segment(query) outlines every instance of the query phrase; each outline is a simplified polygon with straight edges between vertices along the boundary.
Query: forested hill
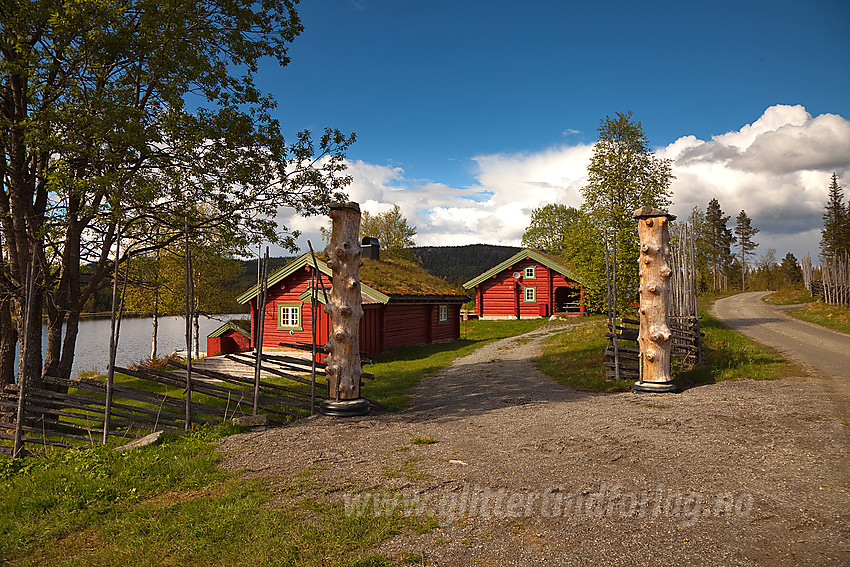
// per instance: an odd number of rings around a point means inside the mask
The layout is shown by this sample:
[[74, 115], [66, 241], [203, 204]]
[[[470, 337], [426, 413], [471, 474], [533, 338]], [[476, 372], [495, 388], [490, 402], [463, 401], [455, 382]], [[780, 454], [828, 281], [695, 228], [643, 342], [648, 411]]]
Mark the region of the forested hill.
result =
[[[509, 258], [522, 249], [517, 247], [477, 244], [472, 245], [440, 247], [415, 247], [413, 251], [425, 270], [454, 284], [460, 285]], [[240, 261], [244, 269], [242, 275], [222, 289], [223, 296], [234, 298], [257, 283], [257, 260]], [[270, 259], [270, 273], [284, 265], [288, 258], [276, 257]], [[245, 308], [234, 304], [233, 308], [239, 310]]]
[[443, 278], [452, 283], [460, 285], [506, 260], [522, 249], [517, 247], [480, 244], [473, 245], [436, 247], [415, 247], [413, 251], [420, 261], [424, 269], [432, 274]]

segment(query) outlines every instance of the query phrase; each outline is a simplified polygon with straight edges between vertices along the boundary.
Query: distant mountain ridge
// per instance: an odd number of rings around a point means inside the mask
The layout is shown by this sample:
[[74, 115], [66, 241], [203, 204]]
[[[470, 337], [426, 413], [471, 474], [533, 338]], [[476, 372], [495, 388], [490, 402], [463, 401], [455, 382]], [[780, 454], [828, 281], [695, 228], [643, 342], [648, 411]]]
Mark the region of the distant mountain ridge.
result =
[[483, 244], [474, 244], [461, 246], [446, 246], [414, 247], [413, 251], [426, 271], [434, 275], [441, 277], [454, 284], [460, 285], [486, 271], [516, 254], [522, 249], [518, 247]]

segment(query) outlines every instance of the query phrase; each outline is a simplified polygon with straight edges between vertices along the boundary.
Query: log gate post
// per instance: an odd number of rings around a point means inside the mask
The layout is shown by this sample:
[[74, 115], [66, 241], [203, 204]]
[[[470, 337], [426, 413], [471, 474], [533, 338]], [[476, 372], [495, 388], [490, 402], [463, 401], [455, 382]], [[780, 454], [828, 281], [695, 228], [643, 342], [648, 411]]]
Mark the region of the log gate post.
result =
[[359, 234], [361, 213], [357, 202], [331, 204], [330, 214], [332, 221], [332, 233], [330, 242], [324, 251], [329, 257], [328, 265], [333, 273], [330, 298], [323, 310], [331, 317], [332, 329], [326, 347], [329, 353], [325, 360], [330, 399], [320, 403], [320, 413], [341, 417], [364, 415], [369, 412], [369, 401], [360, 397], [360, 385], [363, 374], [360, 355], [359, 334], [359, 323], [363, 315], [359, 269], [362, 264]]
[[640, 244], [639, 269], [640, 283], [639, 291], [640, 299], [640, 328], [638, 340], [640, 351], [640, 379], [632, 387], [632, 392], [674, 392], [677, 388], [672, 381], [671, 370], [671, 359], [672, 333], [669, 326], [668, 316], [670, 307], [672, 271], [669, 264], [669, 222], [677, 218], [656, 208], [645, 206], [634, 211], [634, 218], [637, 219]]

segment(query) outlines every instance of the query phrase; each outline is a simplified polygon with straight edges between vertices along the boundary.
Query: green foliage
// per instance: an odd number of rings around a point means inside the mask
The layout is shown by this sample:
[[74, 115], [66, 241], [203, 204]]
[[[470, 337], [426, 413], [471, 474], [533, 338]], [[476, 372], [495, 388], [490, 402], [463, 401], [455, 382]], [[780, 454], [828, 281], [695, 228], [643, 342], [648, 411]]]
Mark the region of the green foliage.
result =
[[830, 184], [828, 201], [823, 216], [824, 225], [821, 234], [821, 255], [824, 259], [829, 260], [843, 253], [850, 253], [850, 202], [848, 202], [846, 210], [843, 201], [843, 191], [838, 182], [837, 174], [833, 172]]
[[729, 270], [731, 259], [731, 246], [735, 239], [727, 225], [731, 217], [724, 214], [717, 199], [712, 198], [709, 202], [705, 215], [705, 226], [702, 238], [705, 243], [711, 264], [712, 274], [712, 292], [723, 290], [724, 275]]
[[[245, 252], [259, 240], [295, 247], [295, 234], [278, 225], [277, 210], [286, 206], [306, 215], [324, 212], [331, 201], [340, 200], [351, 177], [345, 175], [344, 153], [355, 138], [327, 128], [316, 140], [307, 130], [286, 142], [278, 121], [271, 116], [276, 102], [257, 88], [254, 78], [261, 60], [289, 64], [287, 47], [303, 29], [292, 0], [245, 1], [107, 0], [96, 2], [15, 2], [0, 11], [0, 87], [8, 104], [0, 105], [0, 142], [8, 159], [0, 161], [0, 215], [7, 255], [0, 272], [0, 290], [23, 306], [32, 295], [33, 313], [47, 312], [50, 332], [43, 371], [68, 378], [75, 333], [60, 337], [65, 323], [73, 330], [81, 309], [112, 270], [114, 244], [118, 238], [135, 244], [133, 253], [142, 254], [180, 238], [187, 218], [194, 234], [215, 232], [226, 237], [230, 249]], [[43, 374], [40, 354], [34, 348], [24, 367], [34, 379]], [[25, 279], [33, 254], [40, 260], [34, 276], [37, 293], [28, 295]], [[40, 345], [40, 326], [32, 326], [30, 341]]]
[[414, 238], [416, 234], [416, 227], [410, 226], [406, 218], [402, 214], [398, 205], [394, 205], [391, 209], [382, 213], [371, 214], [367, 211], [363, 212], [361, 217], [360, 232], [361, 237], [371, 236], [378, 239], [381, 249], [381, 255], [414, 260], [415, 256], [411, 250], [415, 245]]
[[631, 112], [604, 118], [598, 129], [599, 135], [588, 169], [588, 184], [581, 189], [584, 200], [583, 208], [587, 213], [592, 224], [597, 227], [596, 236], [606, 231], [615, 250], [616, 288], [617, 304], [621, 311], [627, 311], [637, 298], [639, 245], [633, 211], [646, 204], [666, 211], [671, 202], [670, 184], [673, 177], [670, 160], [661, 159], [653, 155], [641, 124], [633, 120]]
[[752, 227], [751, 220], [743, 209], [736, 218], [736, 225], [734, 230], [741, 255], [742, 290], [746, 290], [747, 258], [754, 254], [754, 250], [759, 245], [753, 241], [753, 237], [760, 231], [756, 228]]
[[557, 255], [561, 255], [570, 251], [574, 233], [579, 225], [584, 225], [582, 213], [578, 209], [560, 204], [550, 204], [533, 210], [530, 223], [523, 235], [522, 242], [523, 247], [530, 248]]
[[462, 284], [506, 260], [521, 250], [515, 247], [475, 244], [476, 245], [436, 247], [417, 247], [412, 250], [421, 264], [429, 273], [445, 279], [456, 285]]

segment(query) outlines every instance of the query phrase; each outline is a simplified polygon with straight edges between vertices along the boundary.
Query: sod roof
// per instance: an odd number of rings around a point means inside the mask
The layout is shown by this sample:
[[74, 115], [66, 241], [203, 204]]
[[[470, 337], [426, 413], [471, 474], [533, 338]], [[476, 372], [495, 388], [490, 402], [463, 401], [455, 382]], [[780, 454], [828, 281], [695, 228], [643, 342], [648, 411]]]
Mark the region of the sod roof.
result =
[[[363, 259], [363, 265], [360, 269], [359, 274], [363, 295], [381, 303], [387, 303], [391, 298], [418, 297], [455, 297], [465, 299], [463, 290], [436, 276], [431, 275], [419, 265], [410, 261], [398, 259], [389, 259], [377, 260]], [[312, 265], [311, 254], [303, 254], [268, 276], [268, 286], [272, 287], [306, 265]], [[239, 303], [246, 303], [257, 295], [259, 286], [255, 285], [236, 298]], [[319, 271], [332, 278], [332, 272], [326, 263], [327, 257], [320, 253], [316, 259]]]

